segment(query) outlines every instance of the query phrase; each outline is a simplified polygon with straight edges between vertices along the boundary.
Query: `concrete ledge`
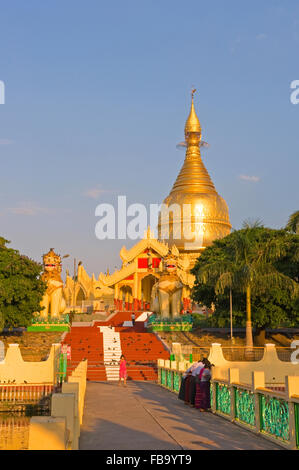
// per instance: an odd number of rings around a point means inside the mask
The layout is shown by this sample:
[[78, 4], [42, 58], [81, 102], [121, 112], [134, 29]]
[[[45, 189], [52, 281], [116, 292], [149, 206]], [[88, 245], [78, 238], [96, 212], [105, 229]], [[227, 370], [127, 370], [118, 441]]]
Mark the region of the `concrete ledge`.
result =
[[64, 450], [67, 448], [68, 440], [68, 434], [66, 426], [66, 417], [32, 417], [30, 421], [29, 432], [29, 450]]
[[19, 344], [9, 344], [4, 360], [0, 364], [0, 381], [2, 382], [15, 381], [14, 384], [23, 384], [25, 380], [28, 383], [42, 384], [45, 383], [55, 383], [55, 376], [57, 360], [60, 349], [60, 344], [52, 344], [49, 356], [46, 361], [36, 362], [28, 362], [23, 360], [19, 346]]
[[75, 393], [57, 393], [52, 395], [51, 406], [51, 417], [62, 417], [66, 418], [66, 426], [69, 433], [69, 437], [70, 443], [72, 450], [78, 450], [79, 435], [79, 431], [78, 426], [76, 422], [76, 412], [75, 408], [76, 400]]
[[69, 376], [68, 381], [62, 384], [62, 393], [56, 393], [52, 395], [51, 404], [51, 417], [34, 417], [30, 419], [29, 442], [29, 450], [78, 450], [79, 446], [80, 426], [83, 420], [84, 403], [86, 387], [87, 361], [85, 360], [80, 362], [72, 374]]

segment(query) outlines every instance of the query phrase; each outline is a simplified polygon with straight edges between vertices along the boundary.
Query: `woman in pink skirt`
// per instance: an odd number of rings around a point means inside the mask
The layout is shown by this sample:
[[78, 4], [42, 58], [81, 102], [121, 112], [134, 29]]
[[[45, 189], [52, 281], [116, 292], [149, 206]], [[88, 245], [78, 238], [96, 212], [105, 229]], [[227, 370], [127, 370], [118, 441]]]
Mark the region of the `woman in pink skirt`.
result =
[[120, 359], [119, 374], [119, 385], [120, 385], [122, 378], [124, 381], [124, 386], [126, 386], [127, 373], [126, 366], [126, 362], [124, 354], [123, 356], [122, 354]]
[[210, 401], [210, 390], [211, 370], [212, 364], [207, 360], [203, 369], [201, 369], [200, 374], [196, 378], [196, 390], [195, 403], [195, 407], [201, 411], [207, 411], [211, 408]]

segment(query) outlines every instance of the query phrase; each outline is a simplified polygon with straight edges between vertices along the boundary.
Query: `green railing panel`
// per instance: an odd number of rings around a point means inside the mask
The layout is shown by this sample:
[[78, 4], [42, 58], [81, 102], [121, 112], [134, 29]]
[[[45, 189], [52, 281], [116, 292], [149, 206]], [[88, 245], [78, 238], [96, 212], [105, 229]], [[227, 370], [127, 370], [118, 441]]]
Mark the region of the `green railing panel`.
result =
[[294, 404], [295, 418], [295, 422], [296, 440], [296, 444], [299, 449], [299, 404], [297, 403]]
[[254, 427], [256, 423], [255, 410], [255, 398], [253, 393], [247, 390], [235, 388], [234, 390], [235, 396], [235, 418], [241, 422], [245, 423], [253, 427]]
[[166, 377], [166, 381], [167, 379], [166, 385], [168, 389], [172, 390], [172, 372], [171, 370], [167, 370]]
[[224, 384], [217, 383], [216, 386], [216, 410], [226, 415], [230, 415], [231, 411], [231, 392], [228, 386]]
[[161, 384], [165, 386], [166, 384], [166, 371], [165, 369], [161, 369]]
[[181, 376], [178, 371], [174, 371], [173, 376], [173, 390], [178, 393], [179, 393], [180, 386], [181, 380]]
[[67, 374], [67, 354], [65, 353], [61, 353], [59, 356], [59, 376], [60, 382], [62, 382], [66, 380]]
[[287, 441], [290, 439], [289, 422], [289, 409], [288, 404], [285, 400], [270, 396], [261, 394], [259, 396], [260, 409], [260, 413], [261, 431], [268, 434], [280, 439]]

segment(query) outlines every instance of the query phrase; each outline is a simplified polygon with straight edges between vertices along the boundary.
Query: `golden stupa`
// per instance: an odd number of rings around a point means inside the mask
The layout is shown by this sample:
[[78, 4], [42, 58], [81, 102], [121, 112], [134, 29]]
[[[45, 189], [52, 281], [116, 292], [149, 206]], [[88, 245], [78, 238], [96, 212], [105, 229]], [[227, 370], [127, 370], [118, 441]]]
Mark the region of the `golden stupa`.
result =
[[[177, 315], [182, 311], [192, 311], [191, 293], [196, 278], [190, 271], [202, 251], [216, 239], [228, 235], [231, 229], [227, 204], [218, 194], [201, 158], [201, 126], [194, 107], [194, 89], [192, 95], [191, 110], [185, 125], [185, 139], [186, 155], [184, 163], [169, 195], [164, 201], [160, 212], [158, 226], [158, 240], [149, 227], [143, 238], [129, 249], [124, 246], [120, 251], [122, 267], [112, 273], [100, 273], [98, 277], [88, 275], [82, 264], [78, 268], [77, 276], [73, 278], [68, 275], [64, 287], [61, 282], [52, 286], [56, 288], [52, 295], [57, 295], [57, 308], [55, 307], [54, 313], [61, 311], [59, 302], [65, 298], [74, 304], [68, 306], [68, 311], [78, 308], [90, 308], [94, 311], [156, 311], [166, 318]], [[55, 253], [49, 252], [44, 260], [46, 271], [53, 271]], [[54, 297], [47, 296], [44, 304], [54, 306]], [[169, 232], [165, 236], [165, 229]]]
[[185, 138], [186, 154], [184, 163], [168, 197], [164, 201], [159, 217], [158, 229], [159, 239], [168, 242], [169, 246], [176, 245], [180, 253], [187, 256], [191, 261], [196, 259], [200, 253], [216, 239], [224, 237], [230, 233], [231, 229], [228, 207], [224, 199], [218, 194], [201, 158], [201, 126], [194, 107], [194, 94], [196, 90], [192, 90], [191, 110], [185, 125]]

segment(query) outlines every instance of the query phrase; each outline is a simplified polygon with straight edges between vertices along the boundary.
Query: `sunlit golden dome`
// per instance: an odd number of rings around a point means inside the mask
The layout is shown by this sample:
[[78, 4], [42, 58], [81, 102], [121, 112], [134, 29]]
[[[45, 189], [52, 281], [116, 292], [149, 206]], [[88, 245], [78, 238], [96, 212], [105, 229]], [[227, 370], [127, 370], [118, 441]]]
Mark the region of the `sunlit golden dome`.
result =
[[229, 234], [231, 229], [228, 207], [224, 199], [218, 194], [212, 181], [203, 163], [200, 150], [201, 136], [201, 126], [195, 111], [193, 97], [195, 90], [192, 90], [191, 110], [185, 125], [185, 136], [186, 154], [184, 163], [169, 195], [164, 201], [159, 217], [158, 230], [159, 238], [168, 242], [170, 246], [175, 244], [181, 253], [199, 253], [216, 239], [221, 238]]

